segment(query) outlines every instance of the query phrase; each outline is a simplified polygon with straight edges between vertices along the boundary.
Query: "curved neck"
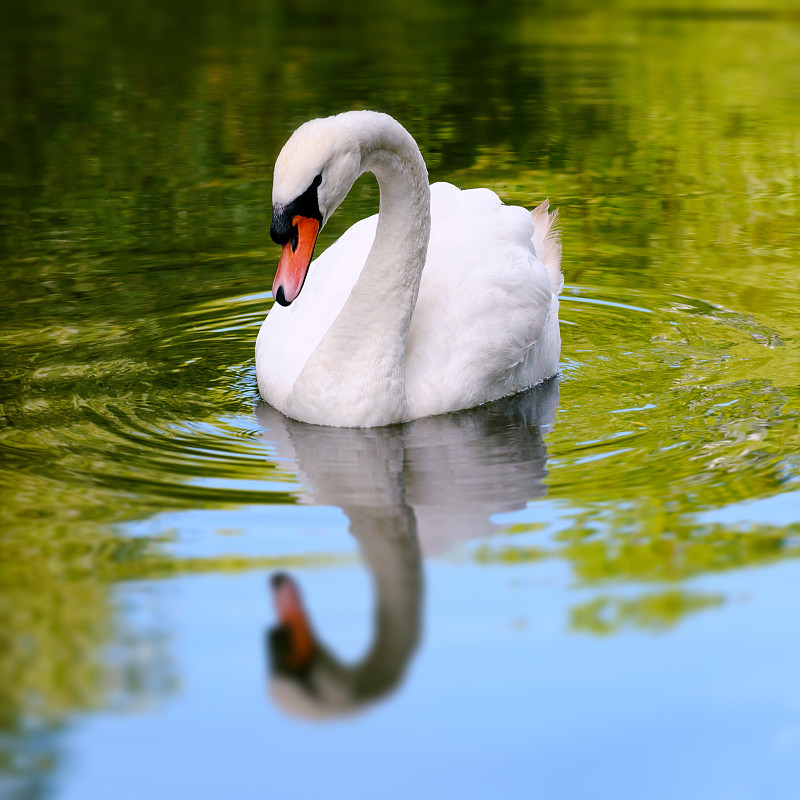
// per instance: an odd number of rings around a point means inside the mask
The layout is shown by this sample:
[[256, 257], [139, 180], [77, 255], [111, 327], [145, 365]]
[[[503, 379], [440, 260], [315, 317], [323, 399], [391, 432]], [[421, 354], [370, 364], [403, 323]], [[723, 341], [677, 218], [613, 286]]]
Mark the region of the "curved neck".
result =
[[413, 138], [399, 123], [381, 114], [381, 124], [370, 128], [367, 134], [359, 131], [361, 154], [361, 173], [369, 171], [376, 175], [380, 190], [380, 213], [375, 239], [359, 278], [343, 308], [299, 375], [293, 390], [295, 408], [304, 405], [311, 409], [325, 403], [332, 395], [338, 398], [342, 417], [330, 424], [350, 426], [380, 425], [403, 421], [406, 406], [404, 372], [406, 339], [417, 297], [430, 235], [430, 191], [425, 163]]
[[351, 520], [350, 531], [358, 541], [362, 555], [373, 578], [375, 590], [373, 639], [368, 651], [358, 663], [341, 669], [342, 684], [348, 687], [347, 695], [354, 706], [365, 704], [388, 693], [401, 681], [419, 640], [422, 614], [423, 580], [421, 556], [413, 511], [404, 503], [393, 507], [345, 509]]
[[[430, 235], [430, 191], [425, 164], [413, 139], [402, 129], [408, 140], [401, 151], [382, 149], [368, 153], [362, 161], [363, 170], [375, 173], [380, 189], [380, 209], [375, 239], [361, 274], [333, 328], [354, 328], [363, 339], [365, 325], [370, 327], [371, 335], [380, 338], [384, 357], [391, 350], [403, 367], [406, 338], [416, 302]], [[379, 302], [383, 298], [390, 298], [390, 303]]]

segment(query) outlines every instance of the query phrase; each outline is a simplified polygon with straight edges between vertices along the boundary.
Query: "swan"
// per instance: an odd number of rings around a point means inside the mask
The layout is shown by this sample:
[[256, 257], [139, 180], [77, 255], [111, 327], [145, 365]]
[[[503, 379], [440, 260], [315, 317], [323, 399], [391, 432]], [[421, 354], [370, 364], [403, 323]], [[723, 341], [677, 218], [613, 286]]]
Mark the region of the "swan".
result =
[[[273, 286], [274, 304], [259, 331], [256, 344], [256, 375], [261, 398], [289, 417], [304, 422], [340, 427], [371, 427], [403, 422], [476, 406], [528, 388], [557, 373], [560, 349], [557, 299], [562, 287], [561, 246], [547, 200], [532, 212], [505, 204], [490, 189], [461, 190], [448, 183], [429, 184], [425, 162], [413, 137], [391, 115], [370, 111], [351, 111], [306, 122], [290, 136], [275, 162], [271, 238], [283, 247]], [[374, 172], [380, 188], [380, 213], [358, 222], [312, 263], [317, 236], [361, 173]]]

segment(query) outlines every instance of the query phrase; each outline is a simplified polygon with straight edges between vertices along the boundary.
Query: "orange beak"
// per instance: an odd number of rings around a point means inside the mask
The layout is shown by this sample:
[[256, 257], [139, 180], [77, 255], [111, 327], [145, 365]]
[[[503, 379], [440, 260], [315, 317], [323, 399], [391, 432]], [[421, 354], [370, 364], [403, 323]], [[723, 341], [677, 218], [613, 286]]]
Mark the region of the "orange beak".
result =
[[283, 246], [282, 252], [278, 267], [273, 284], [273, 296], [280, 305], [287, 306], [297, 298], [303, 286], [313, 254], [320, 227], [319, 220], [301, 216], [294, 216], [291, 224], [297, 228], [297, 235]]
[[289, 654], [287, 666], [293, 670], [299, 670], [311, 660], [316, 648], [312, 631], [303, 606], [299, 590], [293, 580], [284, 574], [273, 578], [273, 598], [276, 611], [280, 622], [291, 630], [291, 650]]

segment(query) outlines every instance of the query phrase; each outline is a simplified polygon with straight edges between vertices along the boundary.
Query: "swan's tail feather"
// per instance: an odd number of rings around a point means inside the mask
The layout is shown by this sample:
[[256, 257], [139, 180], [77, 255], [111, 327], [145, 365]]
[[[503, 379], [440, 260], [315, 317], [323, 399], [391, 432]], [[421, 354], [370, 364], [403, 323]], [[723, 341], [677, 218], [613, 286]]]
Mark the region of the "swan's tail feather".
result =
[[549, 199], [546, 199], [531, 212], [535, 225], [533, 240], [536, 255], [541, 259], [549, 274], [553, 293], [560, 293], [563, 286], [563, 277], [561, 269], [562, 246], [560, 232], [556, 227], [558, 219], [558, 211], [549, 212]]

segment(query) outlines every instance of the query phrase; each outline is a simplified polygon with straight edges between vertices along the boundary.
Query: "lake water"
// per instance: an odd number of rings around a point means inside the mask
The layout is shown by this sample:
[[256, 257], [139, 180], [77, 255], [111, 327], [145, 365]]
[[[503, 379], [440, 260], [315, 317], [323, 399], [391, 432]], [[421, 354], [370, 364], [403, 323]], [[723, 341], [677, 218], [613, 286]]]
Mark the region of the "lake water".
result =
[[[352, 2], [112, 4], [44, 1], [0, 11], [0, 314], [0, 521], [0, 794], [14, 800], [166, 797], [596, 798], [784, 798], [800, 796], [800, 271], [800, 17], [789, 2], [633, 3], [389, 2], [376, 9]], [[493, 188], [505, 201], [533, 207], [546, 197], [561, 212], [566, 284], [561, 303], [563, 350], [560, 377], [514, 399], [461, 413], [378, 430], [332, 430], [291, 422], [258, 401], [252, 352], [280, 251], [268, 238], [273, 160], [291, 131], [308, 118], [363, 106], [391, 112], [416, 136], [433, 180]], [[313, 670], [289, 671], [276, 625], [274, 578], [282, 574], [301, 595], [321, 645]], [[375, 180], [366, 175], [320, 237], [323, 247], [378, 206]]]

